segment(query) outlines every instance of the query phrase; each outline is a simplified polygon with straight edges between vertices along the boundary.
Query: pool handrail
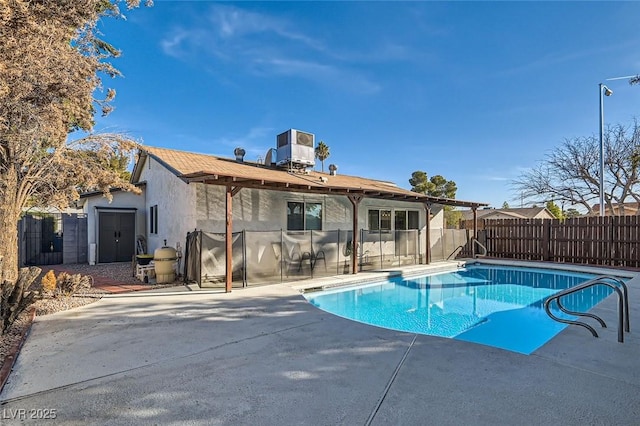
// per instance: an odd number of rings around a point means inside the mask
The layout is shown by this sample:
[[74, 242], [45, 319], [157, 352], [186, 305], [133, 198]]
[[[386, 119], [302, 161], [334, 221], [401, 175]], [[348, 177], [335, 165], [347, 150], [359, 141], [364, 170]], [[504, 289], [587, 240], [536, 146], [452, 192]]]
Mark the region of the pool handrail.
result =
[[[474, 237], [471, 237], [472, 249], [472, 256], [475, 258], [481, 257], [485, 257], [487, 255], [488, 251], [486, 247], [481, 243], [480, 243], [478, 239]], [[454, 251], [448, 256], [446, 260], [449, 260], [457, 253], [459, 249], [463, 249], [466, 245], [465, 243], [464, 245], [460, 245], [454, 249]], [[476, 244], [482, 248], [484, 252], [483, 254], [476, 254], [475, 251], [475, 246], [472, 244]]]
[[464, 249], [464, 245], [459, 245], [459, 246], [455, 248], [453, 252], [448, 256], [446, 260], [450, 260], [455, 253], [456, 255], [459, 249]]
[[475, 258], [482, 257], [486, 257], [488, 252], [487, 248], [475, 237], [472, 237], [471, 240], [472, 240], [472, 244], [476, 244], [485, 252], [482, 254], [476, 254], [475, 251], [475, 246], [473, 246], [473, 257]]
[[551, 302], [555, 300], [558, 307], [561, 311], [567, 314], [592, 318], [598, 321], [603, 328], [606, 328], [606, 324], [601, 318], [594, 314], [583, 312], [570, 311], [563, 306], [561, 302], [561, 297], [598, 285], [604, 285], [613, 289], [618, 294], [618, 342], [624, 343], [624, 331], [630, 332], [629, 317], [628, 289], [625, 283], [621, 279], [611, 276], [603, 275], [584, 282], [568, 289], [563, 290], [547, 298], [544, 303], [544, 308], [548, 316], [554, 320], [563, 323], [581, 326], [588, 329], [594, 337], [599, 337], [595, 329], [585, 322], [560, 318], [556, 316], [551, 312], [550, 307]]

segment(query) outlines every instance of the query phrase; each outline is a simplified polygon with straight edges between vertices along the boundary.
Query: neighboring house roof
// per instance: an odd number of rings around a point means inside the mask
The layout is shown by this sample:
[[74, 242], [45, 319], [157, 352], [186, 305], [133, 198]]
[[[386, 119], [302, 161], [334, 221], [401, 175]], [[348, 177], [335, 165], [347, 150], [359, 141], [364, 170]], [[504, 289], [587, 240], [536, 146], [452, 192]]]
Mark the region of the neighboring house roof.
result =
[[170, 149], [144, 146], [140, 150], [139, 157], [132, 174], [132, 182], [135, 183], [139, 180], [147, 155], [153, 158], [186, 182], [201, 182], [209, 184], [224, 185], [275, 190], [345, 195], [361, 195], [372, 198], [378, 198], [425, 202], [466, 207], [478, 207], [488, 205], [483, 203], [432, 197], [401, 188], [390, 182], [338, 174], [334, 175], [312, 171], [307, 173], [290, 171], [261, 164], [246, 162], [240, 162], [211, 155], [194, 153]]
[[[523, 208], [493, 209], [495, 208], [487, 209], [481, 209], [477, 210], [477, 216], [478, 220], [483, 219], [505, 219], [509, 218], [518, 219], [529, 219], [540, 218], [544, 219], [548, 218], [550, 219], [554, 218], [553, 214], [545, 207], [531, 207], [529, 208]], [[473, 211], [462, 211], [464, 221], [465, 220], [473, 220]]]
[[[624, 203], [624, 216], [631, 216], [640, 214], [640, 204], [636, 203]], [[615, 216], [619, 216], [623, 215], [621, 208], [619, 204], [614, 204], [613, 207]], [[593, 207], [593, 215], [599, 215], [600, 204], [595, 204]], [[605, 215], [610, 217], [611, 213], [608, 207], [605, 207]]]

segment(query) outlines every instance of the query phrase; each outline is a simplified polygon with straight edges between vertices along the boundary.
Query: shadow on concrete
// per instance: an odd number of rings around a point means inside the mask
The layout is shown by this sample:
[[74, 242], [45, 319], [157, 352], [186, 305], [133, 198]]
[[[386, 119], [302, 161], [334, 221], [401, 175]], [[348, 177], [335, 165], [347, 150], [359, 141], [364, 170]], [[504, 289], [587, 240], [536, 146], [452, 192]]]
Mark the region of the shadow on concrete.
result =
[[[594, 339], [580, 330], [569, 329], [533, 355], [526, 356], [476, 344], [428, 336], [413, 335], [364, 325], [325, 313], [308, 304], [297, 292], [285, 286], [275, 285], [229, 293], [107, 298], [82, 308], [37, 319], [0, 399], [4, 413], [33, 408], [55, 408], [58, 422], [92, 424], [188, 423], [193, 424], [526, 424], [632, 424], [640, 415], [637, 398], [640, 387], [638, 362], [628, 364], [625, 376], [616, 367], [630, 358], [637, 359], [638, 339], [633, 335], [625, 345], [615, 344], [615, 330], [608, 330], [601, 339]], [[607, 357], [604, 365], [592, 360]]]

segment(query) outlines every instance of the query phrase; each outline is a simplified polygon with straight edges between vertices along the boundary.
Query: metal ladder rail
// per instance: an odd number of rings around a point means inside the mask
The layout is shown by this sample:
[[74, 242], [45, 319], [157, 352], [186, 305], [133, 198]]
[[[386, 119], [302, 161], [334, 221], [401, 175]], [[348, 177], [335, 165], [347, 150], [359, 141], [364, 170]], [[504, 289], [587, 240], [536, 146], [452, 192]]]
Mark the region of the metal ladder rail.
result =
[[472, 244], [476, 244], [485, 252], [482, 254], [475, 254], [474, 258], [482, 257], [486, 257], [486, 256], [488, 252], [487, 248], [481, 243], [480, 242], [477, 238], [473, 237], [472, 238]]
[[448, 256], [446, 260], [450, 260], [453, 255], [457, 254], [457, 253], [459, 249], [463, 249], [464, 247], [464, 245], [459, 245], [461, 246], [456, 247], [452, 253]]
[[[606, 327], [606, 323], [596, 315], [588, 313], [571, 311], [565, 308], [561, 302], [561, 297], [598, 285], [605, 285], [613, 289], [618, 295], [618, 342], [624, 342], [623, 331], [630, 332], [629, 322], [628, 289], [625, 283], [620, 279], [610, 276], [600, 276], [583, 283], [555, 294], [546, 299], [544, 303], [545, 313], [554, 320], [563, 323], [581, 326], [588, 329], [594, 337], [599, 337], [595, 329], [588, 324], [580, 321], [564, 319], [556, 316], [550, 311], [550, 303], [555, 300], [560, 310], [570, 315], [583, 316], [589, 317], [598, 321], [604, 329]], [[605, 280], [612, 280], [614, 284]]]
[[[474, 237], [471, 238], [471, 242], [472, 244], [476, 244], [485, 252], [482, 254], [477, 254], [476, 253], [475, 258], [481, 257], [485, 257], [487, 255], [488, 251], [486, 247], [481, 243], [480, 243], [478, 239]], [[450, 260], [452, 256], [457, 253], [459, 249], [464, 249], [464, 248], [466, 244], [465, 245], [461, 245], [455, 248], [453, 252], [448, 256], [446, 260]]]
[[[624, 282], [624, 281], [620, 279], [613, 276], [608, 276], [604, 275], [595, 278], [590, 281], [598, 281], [598, 284], [605, 284], [599, 281], [608, 280], [612, 281], [618, 285], [622, 292], [623, 305], [622, 314], [624, 321], [624, 329], [626, 332], [630, 332], [629, 315], [628, 288]], [[576, 315], [580, 315], [580, 313], [570, 311], [563, 307], [560, 302], [560, 299], [557, 300], [558, 305], [563, 312], [570, 314]], [[582, 316], [595, 317], [595, 315], [587, 313], [582, 313]], [[602, 326], [606, 328], [606, 324]], [[610, 287], [616, 289], [608, 285]]]

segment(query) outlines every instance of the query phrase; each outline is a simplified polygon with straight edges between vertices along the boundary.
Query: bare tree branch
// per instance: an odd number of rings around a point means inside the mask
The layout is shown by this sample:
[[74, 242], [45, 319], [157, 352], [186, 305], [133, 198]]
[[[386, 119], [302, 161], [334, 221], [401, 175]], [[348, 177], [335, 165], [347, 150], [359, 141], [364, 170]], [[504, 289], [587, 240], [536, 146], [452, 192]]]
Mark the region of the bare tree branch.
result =
[[[595, 213], [594, 204], [599, 197], [599, 138], [592, 136], [565, 140], [534, 168], [525, 172], [512, 182], [513, 189], [529, 202], [542, 203], [550, 200], [563, 201], [583, 206], [589, 213]], [[605, 161], [604, 191], [605, 195], [605, 203], [609, 212], [614, 213], [616, 205], [620, 213], [624, 214], [624, 203], [630, 199], [640, 202], [640, 124], [635, 120], [628, 128], [620, 125], [607, 128], [604, 135]]]

